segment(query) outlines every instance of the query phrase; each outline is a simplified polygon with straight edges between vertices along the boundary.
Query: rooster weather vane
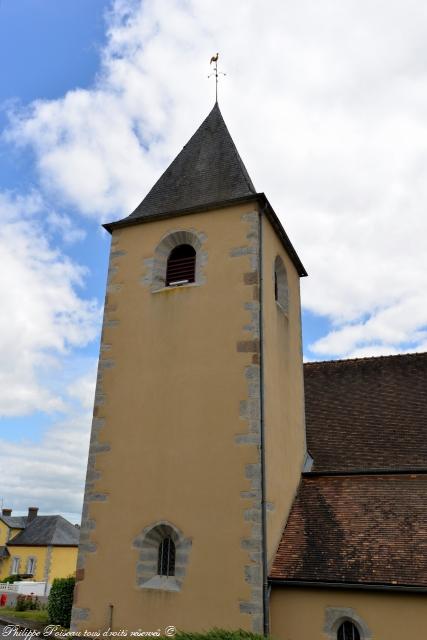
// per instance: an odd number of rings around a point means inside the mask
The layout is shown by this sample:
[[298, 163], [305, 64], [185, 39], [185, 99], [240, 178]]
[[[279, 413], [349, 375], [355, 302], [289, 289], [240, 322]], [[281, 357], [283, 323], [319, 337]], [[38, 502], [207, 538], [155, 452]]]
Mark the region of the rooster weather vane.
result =
[[215, 101], [217, 104], [218, 100], [218, 79], [219, 75], [221, 75], [225, 76], [227, 74], [218, 70], [218, 61], [219, 53], [217, 52], [216, 54], [211, 57], [210, 64], [214, 63], [214, 70], [210, 75], [209, 73], [208, 78], [212, 77], [213, 75], [215, 78]]

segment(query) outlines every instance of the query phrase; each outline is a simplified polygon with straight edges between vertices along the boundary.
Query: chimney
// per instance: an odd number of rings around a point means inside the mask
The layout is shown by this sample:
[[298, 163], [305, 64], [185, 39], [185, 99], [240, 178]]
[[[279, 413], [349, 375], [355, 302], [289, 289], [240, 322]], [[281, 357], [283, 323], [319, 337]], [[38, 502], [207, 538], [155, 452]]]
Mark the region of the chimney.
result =
[[38, 513], [38, 507], [29, 507], [28, 509], [27, 524], [29, 524], [32, 520], [36, 518]]
[[11, 516], [12, 514], [12, 509], [6, 508], [2, 508], [2, 516]]

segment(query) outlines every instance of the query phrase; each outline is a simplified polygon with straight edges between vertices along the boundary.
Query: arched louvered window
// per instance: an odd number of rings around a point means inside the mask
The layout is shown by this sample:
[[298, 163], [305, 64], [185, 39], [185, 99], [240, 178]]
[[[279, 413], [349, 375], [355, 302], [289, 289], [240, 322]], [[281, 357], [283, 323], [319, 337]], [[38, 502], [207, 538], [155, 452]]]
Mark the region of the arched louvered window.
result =
[[167, 262], [166, 277], [166, 286], [170, 286], [191, 283], [195, 282], [196, 252], [194, 248], [188, 244], [183, 244], [174, 248], [169, 255]]
[[358, 630], [356, 626], [351, 621], [347, 620], [341, 624], [338, 630], [337, 635], [337, 640], [360, 640], [360, 635]]
[[170, 536], [166, 536], [160, 543], [158, 553], [158, 574], [165, 576], [175, 576], [175, 544]]

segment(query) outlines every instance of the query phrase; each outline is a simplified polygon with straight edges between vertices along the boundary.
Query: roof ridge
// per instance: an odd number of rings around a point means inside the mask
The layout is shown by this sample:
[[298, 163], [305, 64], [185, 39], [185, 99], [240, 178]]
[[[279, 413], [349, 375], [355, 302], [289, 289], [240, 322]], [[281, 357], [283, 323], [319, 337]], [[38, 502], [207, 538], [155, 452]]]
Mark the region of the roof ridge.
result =
[[241, 157], [227, 127], [217, 102], [208, 115], [170, 163], [142, 200], [130, 215], [120, 221], [128, 223], [134, 220], [142, 221], [167, 214], [171, 216], [175, 212], [195, 207], [202, 207], [211, 203], [236, 199], [256, 195], [256, 191]]
[[309, 479], [315, 480], [321, 478], [338, 478], [349, 477], [353, 478], [370, 477], [374, 476], [379, 477], [388, 477], [417, 476], [417, 475], [422, 476], [427, 475], [427, 467], [409, 467], [407, 468], [387, 468], [369, 469], [325, 470], [301, 472], [302, 480]]
[[393, 354], [376, 356], [372, 356], [358, 357], [345, 359], [343, 358], [339, 359], [335, 359], [314, 361], [304, 362], [304, 368], [310, 368], [311, 366], [322, 365], [351, 364], [355, 364], [361, 362], [365, 362], [377, 360], [396, 359], [400, 358], [416, 356], [427, 356], [427, 352], [405, 352], [403, 353]]
[[239, 153], [236, 145], [231, 135], [223, 117], [218, 103], [216, 102], [213, 109], [217, 108], [223, 122], [224, 126], [228, 133], [230, 137], [232, 143], [232, 147], [234, 151], [238, 164], [244, 179], [250, 191], [256, 192], [255, 186], [254, 186], [241, 157]]

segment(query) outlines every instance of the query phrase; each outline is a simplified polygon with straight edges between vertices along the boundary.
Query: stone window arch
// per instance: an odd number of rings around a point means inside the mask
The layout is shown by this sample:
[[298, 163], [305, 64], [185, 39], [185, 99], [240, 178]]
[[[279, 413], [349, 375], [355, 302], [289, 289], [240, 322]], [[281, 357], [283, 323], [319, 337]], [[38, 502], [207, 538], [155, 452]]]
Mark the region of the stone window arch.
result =
[[328, 607], [325, 612], [325, 620], [324, 631], [328, 640], [372, 640], [372, 635], [367, 625], [354, 609], [342, 607]]
[[183, 245], [188, 245], [196, 251], [195, 262], [194, 282], [182, 286], [191, 286], [205, 284], [205, 277], [204, 273], [207, 260], [207, 254], [203, 247], [206, 238], [204, 234], [193, 229], [179, 229], [167, 233], [161, 240], [157, 246], [154, 253], [154, 257], [144, 261], [147, 269], [144, 281], [151, 286], [152, 293], [166, 288], [166, 282], [168, 258], [176, 248]]
[[285, 314], [288, 314], [289, 300], [288, 281], [286, 268], [282, 259], [280, 256], [276, 256], [274, 264], [274, 291], [275, 299], [277, 304]]
[[133, 546], [138, 549], [139, 555], [136, 570], [137, 587], [173, 591], [179, 591], [186, 573], [191, 545], [191, 540], [184, 537], [180, 530], [171, 523], [163, 521], [147, 526], [136, 538]]

